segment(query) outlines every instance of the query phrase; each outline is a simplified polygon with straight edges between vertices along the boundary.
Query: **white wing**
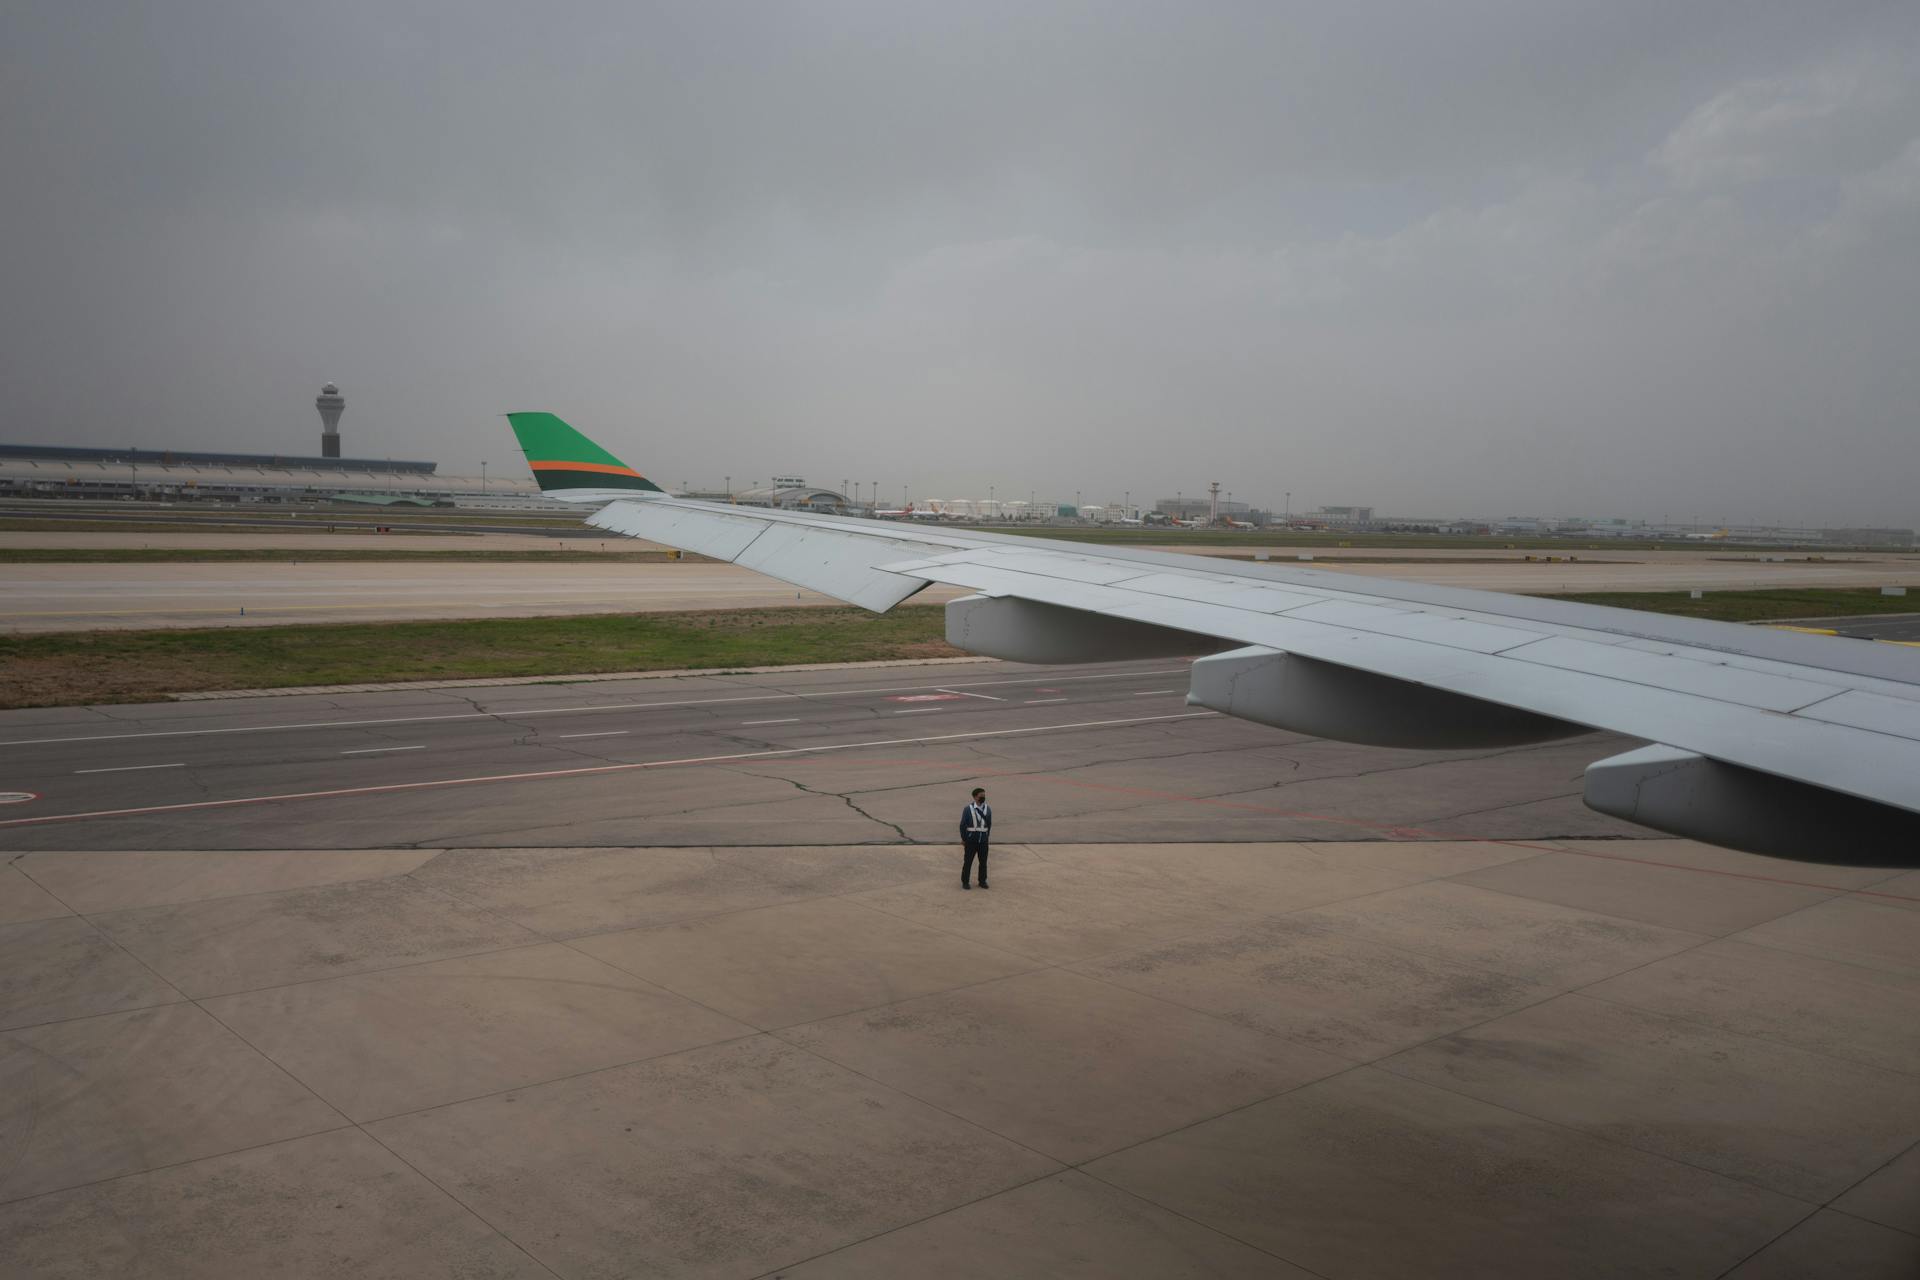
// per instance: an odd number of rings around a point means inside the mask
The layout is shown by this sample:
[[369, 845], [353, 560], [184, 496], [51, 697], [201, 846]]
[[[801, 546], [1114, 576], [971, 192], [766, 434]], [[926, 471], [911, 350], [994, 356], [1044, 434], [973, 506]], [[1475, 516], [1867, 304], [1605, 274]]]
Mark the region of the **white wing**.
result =
[[591, 516], [590, 525], [722, 559], [881, 612], [935, 582], [973, 591], [947, 606], [947, 638], [966, 650], [1023, 662], [1074, 662], [1204, 653], [1192, 666], [1189, 703], [1316, 736], [1389, 746], [1443, 748], [1522, 743], [1602, 729], [1652, 743], [1588, 768], [1585, 799], [1592, 808], [1669, 832], [1777, 856], [1853, 864], [1920, 865], [1920, 651], [1511, 595], [1368, 579], [1304, 569], [654, 497], [618, 499]]

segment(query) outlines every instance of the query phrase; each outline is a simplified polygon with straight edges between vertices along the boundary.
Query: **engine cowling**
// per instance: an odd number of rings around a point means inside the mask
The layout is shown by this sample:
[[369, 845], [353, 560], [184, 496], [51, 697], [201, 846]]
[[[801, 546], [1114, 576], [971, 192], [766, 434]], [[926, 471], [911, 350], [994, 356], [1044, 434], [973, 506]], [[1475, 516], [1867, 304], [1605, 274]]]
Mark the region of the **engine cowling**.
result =
[[1431, 749], [1503, 747], [1552, 740], [1590, 732], [1586, 727], [1426, 686], [1364, 672], [1278, 650], [1253, 645], [1194, 661], [1187, 703], [1304, 734], [1375, 746]]

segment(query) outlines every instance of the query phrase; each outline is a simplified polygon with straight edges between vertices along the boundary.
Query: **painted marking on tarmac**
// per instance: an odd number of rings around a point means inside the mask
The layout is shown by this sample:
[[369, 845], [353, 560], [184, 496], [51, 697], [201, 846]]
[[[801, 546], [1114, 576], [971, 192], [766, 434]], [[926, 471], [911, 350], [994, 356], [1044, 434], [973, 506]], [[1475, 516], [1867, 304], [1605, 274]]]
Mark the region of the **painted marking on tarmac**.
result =
[[911, 708], [913, 709], [895, 710], [891, 714], [900, 715], [934, 713], [941, 711], [941, 708]]
[[683, 767], [763, 758], [811, 755], [884, 746], [921, 745], [931, 743], [1217, 717], [1219, 712], [1203, 711], [1124, 718], [858, 742], [772, 749], [718, 755], [400, 783], [187, 802], [0, 820], [0, 828], [229, 807], [257, 804], [412, 791], [458, 786], [541, 780], [670, 767]]
[[176, 768], [185, 767], [185, 762], [173, 762], [169, 763], [111, 767], [75, 770], [75, 774], [92, 774]]
[[[442, 715], [380, 718], [344, 721], [302, 722], [218, 728], [202, 728], [0, 741], [0, 747], [172, 737], [200, 736], [457, 721], [479, 719], [522, 718], [538, 715], [575, 714], [656, 709], [775, 700], [803, 700], [885, 694], [928, 686], [898, 686], [887, 688], [818, 691], [809, 693], [776, 692], [760, 695], [545, 708], [492, 712], [451, 713]], [[1100, 673], [1081, 676], [1051, 678], [1077, 682], [1134, 678], [1177, 673], [1179, 668], [1136, 672]], [[971, 683], [961, 688], [1033, 684], [1034, 679], [1014, 679]]]
[[612, 730], [556, 735], [562, 739], [595, 738], [609, 736], [622, 736], [628, 734], [630, 730]]
[[424, 744], [413, 745], [345, 750], [339, 754], [346, 755], [385, 753], [420, 750], [426, 749]]
[[1132, 696], [1138, 697], [1145, 696], [1155, 696], [1179, 693], [1183, 691], [1176, 689], [1162, 689], [1164, 690], [1142, 691], [1135, 692]]
[[1032, 705], [1056, 703], [1064, 702], [1068, 700], [1066, 697], [1051, 697], [1025, 700], [1024, 705]]
[[24, 803], [40, 798], [40, 793], [24, 791], [2, 791], [0, 795], [0, 805], [10, 805]]
[[794, 723], [801, 722], [799, 717], [761, 720], [741, 722], [743, 727]]
[[973, 698], [1003, 703], [1006, 699], [983, 694], [947, 689], [938, 689], [938, 693], [953, 693], [960, 697]]
[[901, 694], [889, 695], [885, 700], [895, 702], [935, 702], [958, 701], [970, 695], [941, 691], [933, 693], [925, 694]]

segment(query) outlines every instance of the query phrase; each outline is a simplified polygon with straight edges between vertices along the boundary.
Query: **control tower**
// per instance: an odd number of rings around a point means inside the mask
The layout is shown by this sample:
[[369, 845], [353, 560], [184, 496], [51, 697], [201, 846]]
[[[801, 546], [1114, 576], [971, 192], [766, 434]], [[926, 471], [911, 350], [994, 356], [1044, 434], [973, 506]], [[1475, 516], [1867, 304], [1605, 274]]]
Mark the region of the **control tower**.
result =
[[345, 401], [336, 384], [328, 381], [314, 402], [323, 422], [322, 457], [337, 459], [340, 455], [339, 422], [345, 406]]

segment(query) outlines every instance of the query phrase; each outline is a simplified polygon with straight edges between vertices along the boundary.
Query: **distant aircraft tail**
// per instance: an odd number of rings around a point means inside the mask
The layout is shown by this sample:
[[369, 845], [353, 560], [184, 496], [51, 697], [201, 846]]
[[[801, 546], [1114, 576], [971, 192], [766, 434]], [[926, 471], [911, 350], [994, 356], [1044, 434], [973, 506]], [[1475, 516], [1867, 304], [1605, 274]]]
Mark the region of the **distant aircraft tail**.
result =
[[659, 487], [556, 416], [545, 412], [520, 412], [506, 414], [519, 445], [542, 492], [563, 500], [603, 500], [609, 490], [664, 493]]

